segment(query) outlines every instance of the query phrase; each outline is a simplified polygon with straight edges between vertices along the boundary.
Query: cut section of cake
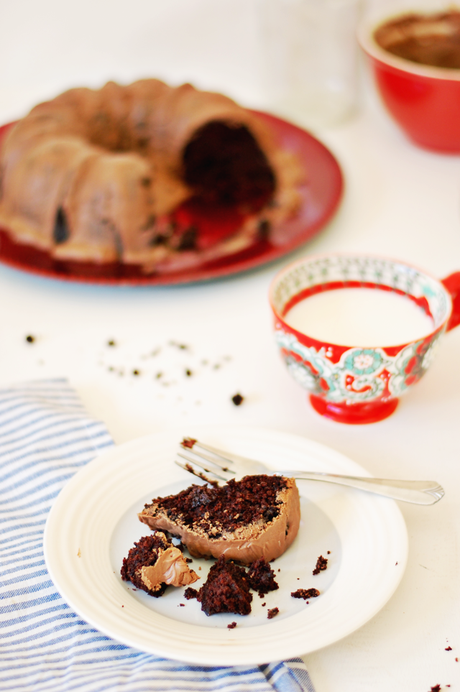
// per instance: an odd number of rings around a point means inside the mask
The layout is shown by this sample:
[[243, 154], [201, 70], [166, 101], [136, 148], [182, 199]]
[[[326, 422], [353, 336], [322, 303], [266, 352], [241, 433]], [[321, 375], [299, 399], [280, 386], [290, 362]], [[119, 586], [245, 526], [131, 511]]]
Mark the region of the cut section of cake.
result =
[[190, 569], [181, 551], [161, 532], [157, 531], [151, 535], [141, 538], [130, 550], [127, 557], [122, 560], [121, 576], [124, 581], [130, 581], [135, 587], [143, 590], [153, 596], [158, 597], [162, 595], [168, 585], [177, 586], [186, 586], [198, 580], [198, 575]]
[[238, 481], [232, 480], [221, 487], [208, 485], [193, 485], [175, 495], [156, 498], [139, 513], [139, 520], [153, 529], [167, 532], [179, 538], [193, 557], [211, 556], [217, 558], [224, 554], [226, 560], [231, 560], [248, 565], [261, 558], [268, 562], [282, 555], [295, 539], [300, 524], [300, 502], [298, 490], [294, 479], [271, 475], [255, 475], [245, 477]]

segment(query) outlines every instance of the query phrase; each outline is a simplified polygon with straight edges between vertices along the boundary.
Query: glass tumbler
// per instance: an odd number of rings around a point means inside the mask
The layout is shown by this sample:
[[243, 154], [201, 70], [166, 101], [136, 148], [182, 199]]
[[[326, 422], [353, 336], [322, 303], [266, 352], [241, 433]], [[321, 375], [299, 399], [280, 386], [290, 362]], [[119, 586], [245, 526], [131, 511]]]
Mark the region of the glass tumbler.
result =
[[352, 114], [356, 107], [358, 96], [358, 47], [356, 31], [361, 9], [361, 0], [259, 0], [259, 24], [261, 35], [262, 85], [267, 105], [281, 115], [296, 117], [305, 125], [318, 127], [336, 125]]

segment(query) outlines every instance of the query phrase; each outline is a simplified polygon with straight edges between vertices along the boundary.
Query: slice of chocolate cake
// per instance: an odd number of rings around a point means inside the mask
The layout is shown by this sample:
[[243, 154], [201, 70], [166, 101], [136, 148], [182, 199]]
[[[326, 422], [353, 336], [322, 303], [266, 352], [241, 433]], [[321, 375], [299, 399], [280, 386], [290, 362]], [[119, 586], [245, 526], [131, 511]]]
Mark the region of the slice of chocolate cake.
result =
[[292, 543], [297, 534], [300, 520], [300, 503], [298, 490], [294, 480], [279, 476], [258, 475], [245, 477], [238, 481], [232, 480], [221, 487], [205, 485], [193, 485], [177, 494], [154, 499], [138, 514], [140, 521], [154, 529], [158, 529], [179, 537], [192, 556], [197, 557], [224, 555], [227, 560], [234, 560], [243, 564], [250, 564], [262, 557], [268, 562], [280, 556]]
[[198, 592], [197, 599], [201, 604], [201, 608], [208, 616], [218, 613], [233, 613], [247, 616], [251, 611], [252, 596], [249, 583], [245, 569], [230, 561], [226, 561], [222, 554], [218, 560], [211, 568], [205, 583]]
[[141, 538], [128, 553], [128, 557], [124, 558], [121, 570], [121, 576], [124, 581], [130, 581], [135, 587], [143, 590], [153, 596], [158, 597], [162, 595], [168, 585], [179, 586], [185, 586], [194, 582], [199, 579], [196, 573], [188, 567], [187, 563], [180, 550], [167, 539], [164, 533], [157, 531], [151, 535]]

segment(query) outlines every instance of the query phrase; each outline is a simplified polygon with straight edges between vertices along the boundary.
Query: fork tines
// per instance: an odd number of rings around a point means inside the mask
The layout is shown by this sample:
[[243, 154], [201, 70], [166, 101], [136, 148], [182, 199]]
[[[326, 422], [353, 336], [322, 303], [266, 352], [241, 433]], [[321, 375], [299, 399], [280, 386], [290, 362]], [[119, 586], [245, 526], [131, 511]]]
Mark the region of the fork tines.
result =
[[[226, 481], [236, 474], [229, 466], [229, 460], [224, 458], [209, 447], [200, 443], [196, 440], [192, 438], [184, 438], [181, 444], [182, 451], [178, 452], [178, 456], [187, 462], [186, 465], [176, 460], [176, 464], [180, 466], [190, 473], [208, 482], [215, 483], [217, 479], [221, 481]], [[207, 478], [203, 472], [212, 476], [212, 478]]]

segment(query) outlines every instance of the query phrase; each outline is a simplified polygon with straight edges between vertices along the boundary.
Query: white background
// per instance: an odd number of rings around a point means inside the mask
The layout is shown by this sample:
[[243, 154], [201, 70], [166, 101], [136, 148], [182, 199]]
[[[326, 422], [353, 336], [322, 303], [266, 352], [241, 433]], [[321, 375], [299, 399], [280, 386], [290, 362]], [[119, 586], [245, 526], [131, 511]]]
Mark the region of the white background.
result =
[[[60, 282], [23, 273], [0, 265], [0, 384], [35, 378], [63, 375], [74, 385], [91, 413], [105, 421], [117, 444], [182, 422], [185, 435], [190, 423], [258, 425], [298, 434], [326, 444], [352, 458], [376, 476], [435, 478], [447, 489], [444, 500], [430, 509], [401, 505], [410, 535], [409, 565], [398, 591], [380, 613], [357, 632], [329, 648], [305, 657], [317, 692], [424, 692], [437, 683], [459, 691], [460, 685], [460, 589], [458, 547], [460, 519], [460, 328], [446, 335], [430, 372], [401, 402], [395, 414], [384, 422], [366, 426], [344, 426], [321, 418], [310, 407], [305, 394], [287, 374], [274, 345], [267, 295], [270, 282], [282, 265], [304, 254], [334, 251], [379, 253], [408, 261], [442, 279], [460, 267], [460, 157], [429, 153], [411, 145], [388, 117], [375, 94], [365, 62], [361, 63], [359, 107], [353, 117], [333, 128], [318, 128], [314, 133], [330, 148], [342, 166], [346, 182], [344, 200], [336, 217], [312, 242], [289, 257], [247, 274], [203, 284], [168, 288], [106, 287]], [[246, 105], [270, 109], [269, 96], [262, 88], [258, 1], [254, 0], [153, 0], [109, 1], [0, 0], [0, 122], [22, 116], [32, 105], [74, 85], [100, 86], [109, 78], [125, 83], [142, 76], [158, 76], [175, 85], [188, 80], [200, 87], [224, 91]], [[306, 127], [305, 114], [292, 112], [290, 120]], [[242, 405], [235, 408], [230, 399], [238, 391], [245, 397]], [[26, 343], [28, 333], [37, 337], [33, 344]], [[117, 347], [106, 346], [108, 339], [115, 339]]]

